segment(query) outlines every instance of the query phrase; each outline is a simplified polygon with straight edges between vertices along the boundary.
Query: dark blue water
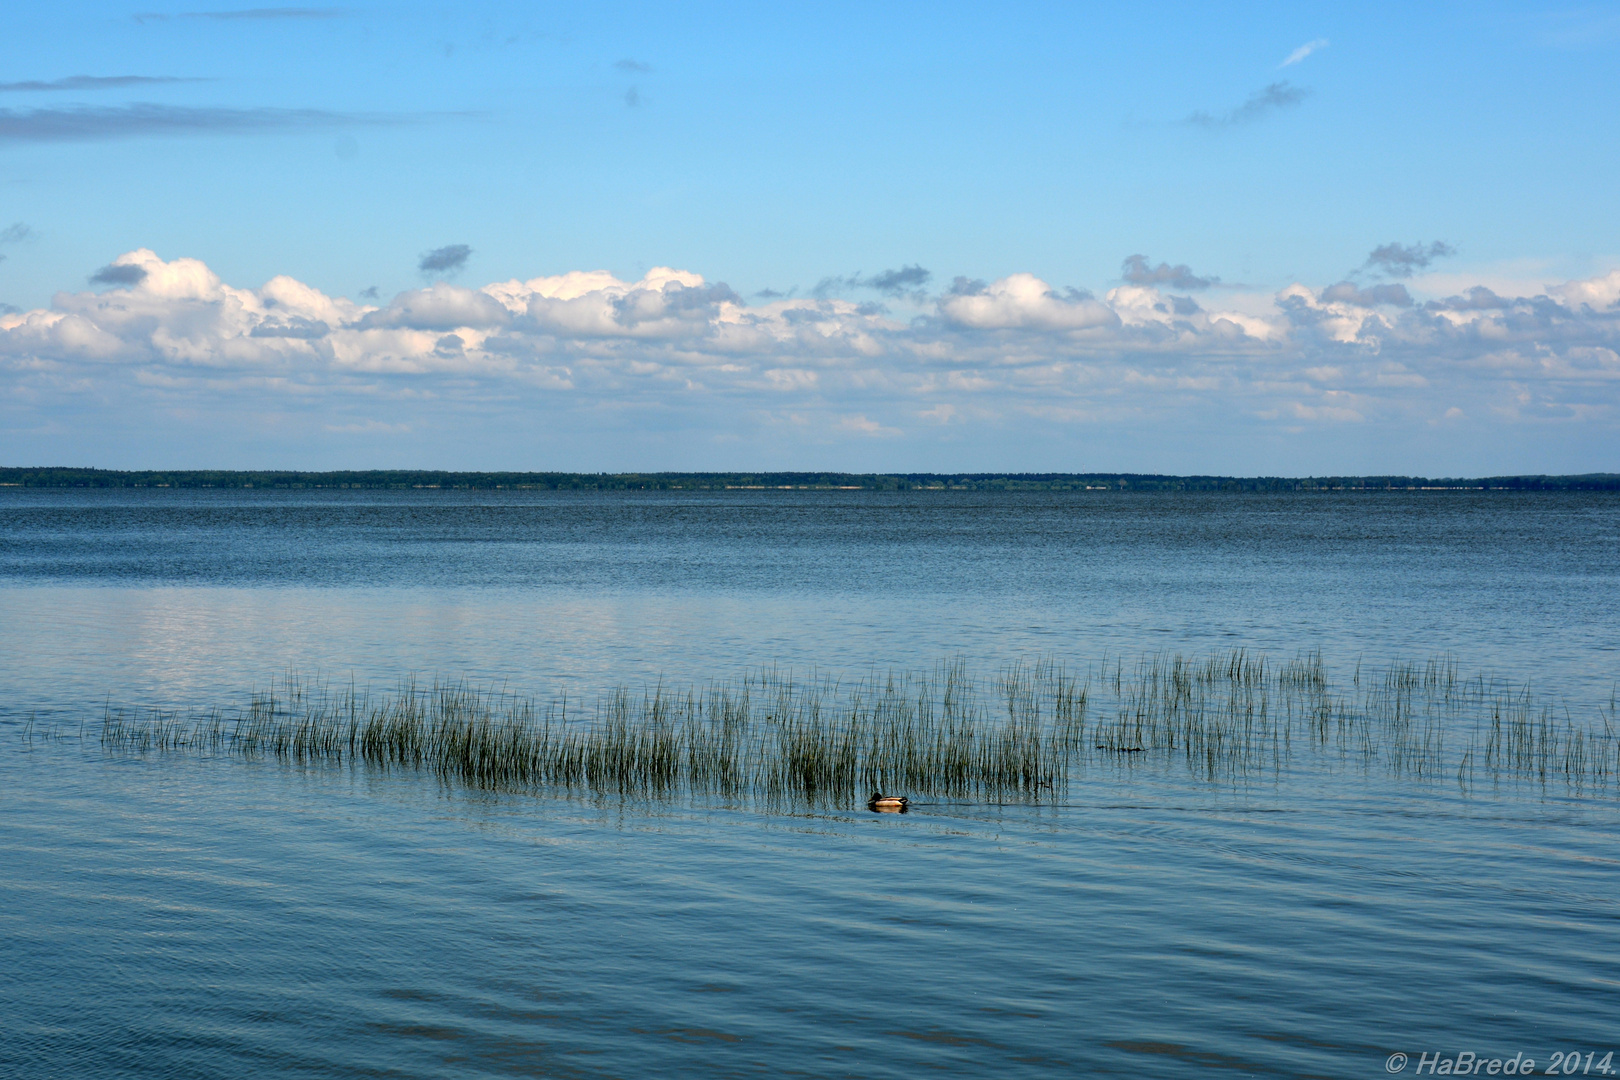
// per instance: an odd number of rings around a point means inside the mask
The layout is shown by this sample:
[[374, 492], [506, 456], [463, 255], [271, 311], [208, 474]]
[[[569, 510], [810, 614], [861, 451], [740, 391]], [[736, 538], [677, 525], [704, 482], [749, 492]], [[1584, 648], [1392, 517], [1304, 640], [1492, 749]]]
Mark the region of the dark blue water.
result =
[[1056, 806], [931, 805], [904, 816], [782, 810], [713, 800], [649, 802], [467, 793], [422, 777], [194, 755], [109, 755], [77, 731], [106, 701], [186, 707], [232, 701], [288, 668], [387, 686], [407, 672], [467, 677], [535, 693], [591, 693], [623, 681], [724, 677], [765, 662], [848, 675], [963, 656], [978, 669], [1046, 653], [1082, 664], [1107, 652], [1322, 649], [1331, 667], [1448, 652], [1464, 668], [1521, 678], [1582, 716], [1607, 703], [1619, 671], [1620, 500], [1612, 496], [1432, 493], [1344, 496], [870, 494], [162, 493], [0, 492], [0, 1075], [84, 1076], [1170, 1075], [1379, 1076], [1392, 1052], [1420, 1053], [1551, 1056], [1620, 1050], [1620, 811], [1613, 797], [1517, 783], [1496, 787], [1300, 769], [1223, 786], [1152, 766], [1088, 772]]

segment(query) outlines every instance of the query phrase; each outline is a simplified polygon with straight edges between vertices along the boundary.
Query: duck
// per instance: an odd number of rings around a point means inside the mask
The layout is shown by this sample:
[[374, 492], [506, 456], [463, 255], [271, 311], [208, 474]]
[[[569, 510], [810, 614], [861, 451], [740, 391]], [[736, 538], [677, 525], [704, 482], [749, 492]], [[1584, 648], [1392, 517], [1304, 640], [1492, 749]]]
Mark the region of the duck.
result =
[[867, 806], [870, 811], [880, 813], [904, 813], [908, 811], [909, 801], [905, 796], [884, 795], [875, 791], [868, 801]]

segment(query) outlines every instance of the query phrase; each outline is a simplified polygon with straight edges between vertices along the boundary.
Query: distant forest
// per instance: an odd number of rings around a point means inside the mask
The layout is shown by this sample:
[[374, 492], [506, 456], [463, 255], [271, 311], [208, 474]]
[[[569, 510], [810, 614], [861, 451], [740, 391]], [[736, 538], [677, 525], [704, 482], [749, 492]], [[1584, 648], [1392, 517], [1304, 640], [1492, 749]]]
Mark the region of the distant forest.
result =
[[1620, 474], [1536, 475], [1471, 478], [1434, 478], [1402, 476], [1238, 477], [1110, 473], [939, 473], [854, 474], [823, 472], [720, 473], [716, 472], [615, 473], [514, 472], [461, 472], [422, 470], [301, 471], [159, 470], [123, 471], [66, 467], [0, 468], [0, 486], [46, 488], [471, 489], [566, 490], [736, 490], [759, 489], [1019, 491], [1220, 491], [1243, 492], [1448, 490], [1555, 491], [1620, 491]]

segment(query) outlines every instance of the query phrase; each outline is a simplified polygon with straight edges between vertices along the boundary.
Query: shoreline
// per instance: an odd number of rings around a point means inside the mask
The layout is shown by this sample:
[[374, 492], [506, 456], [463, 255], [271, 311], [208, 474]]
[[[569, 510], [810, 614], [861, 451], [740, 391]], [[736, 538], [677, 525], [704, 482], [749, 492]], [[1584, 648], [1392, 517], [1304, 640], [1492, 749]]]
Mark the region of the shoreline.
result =
[[1443, 478], [1387, 475], [1300, 477], [1243, 477], [1133, 473], [945, 473], [713, 472], [591, 473], [536, 471], [358, 470], [133, 470], [42, 466], [34, 467], [0, 467], [0, 488], [147, 488], [432, 490], [683, 491], [768, 490], [1039, 492], [1081, 491], [1278, 493], [1283, 492], [1503, 491], [1513, 492], [1620, 492], [1620, 473]]

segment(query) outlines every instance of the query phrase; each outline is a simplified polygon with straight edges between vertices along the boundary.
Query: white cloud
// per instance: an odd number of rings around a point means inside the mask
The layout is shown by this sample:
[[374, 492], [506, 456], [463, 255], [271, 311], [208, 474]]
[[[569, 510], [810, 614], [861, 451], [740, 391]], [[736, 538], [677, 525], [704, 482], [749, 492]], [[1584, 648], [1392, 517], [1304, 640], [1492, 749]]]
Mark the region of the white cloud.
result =
[[1315, 52], [1328, 46], [1330, 42], [1326, 39], [1320, 38], [1306, 43], [1293, 50], [1282, 62], [1278, 67], [1286, 67], [1299, 63]]
[[782, 415], [830, 440], [877, 436], [892, 438], [1110, 423], [1241, 426], [1428, 422], [1438, 417], [1497, 417], [1496, 423], [1620, 425], [1620, 271], [1513, 296], [1476, 284], [1432, 301], [1391, 288], [1295, 284], [1273, 294], [1232, 292], [1215, 311], [1146, 285], [1122, 285], [1100, 299], [1020, 272], [986, 283], [959, 280], [910, 322], [840, 299], [784, 299], [749, 307], [728, 288], [688, 271], [657, 267], [635, 282], [594, 270], [467, 288], [442, 283], [400, 294], [384, 305], [361, 305], [280, 275], [258, 289], [232, 287], [196, 259], [164, 260], [144, 248], [115, 259], [107, 290], [58, 294], [50, 308], [0, 315], [0, 403], [19, 432], [98, 400], [200, 414], [263, 415], [278, 409], [303, 409], [319, 431], [384, 436], [477, 427], [488, 411], [557, 416], [588, 429], [593, 417], [630, 416], [719, 439]]
[[1110, 308], [1086, 296], [1059, 297], [1047, 283], [1029, 273], [1016, 273], [974, 292], [949, 295], [941, 301], [940, 308], [945, 317], [960, 326], [978, 329], [1086, 330], [1118, 324], [1119, 318]]
[[1547, 292], [1572, 305], [1587, 305], [1594, 309], [1603, 310], [1613, 309], [1620, 301], [1620, 270], [1614, 270], [1605, 275], [1582, 281], [1574, 281], [1549, 288]]
[[903, 434], [900, 429], [886, 426], [870, 419], [864, 415], [845, 416], [837, 424], [838, 430], [873, 437], [896, 436]]
[[465, 328], [487, 329], [507, 325], [513, 315], [500, 301], [486, 293], [438, 282], [429, 287], [400, 294], [384, 307], [367, 313], [355, 324], [358, 329], [404, 328], [445, 332]]

